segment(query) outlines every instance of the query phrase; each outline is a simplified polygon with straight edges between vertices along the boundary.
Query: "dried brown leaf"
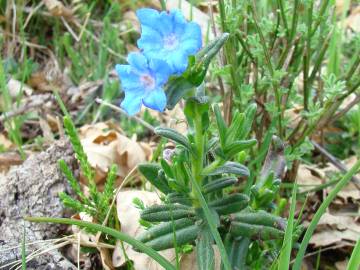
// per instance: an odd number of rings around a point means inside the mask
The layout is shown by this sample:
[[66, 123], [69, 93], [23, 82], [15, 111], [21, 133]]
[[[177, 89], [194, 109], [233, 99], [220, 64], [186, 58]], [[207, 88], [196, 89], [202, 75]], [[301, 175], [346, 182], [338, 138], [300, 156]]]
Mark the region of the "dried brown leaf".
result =
[[73, 14], [71, 10], [63, 5], [63, 3], [57, 0], [43, 0], [44, 3], [47, 8], [52, 15], [58, 17], [72, 17]]
[[118, 176], [123, 179], [130, 171], [140, 163], [147, 161], [151, 157], [152, 153], [150, 147], [146, 147], [145, 143], [140, 144], [134, 140], [132, 140], [121, 134], [105, 123], [100, 123], [93, 125], [87, 125], [81, 128], [80, 131], [81, 142], [88, 157], [90, 164], [96, 171], [95, 181], [99, 184], [103, 183], [109, 168], [112, 164], [118, 164]]

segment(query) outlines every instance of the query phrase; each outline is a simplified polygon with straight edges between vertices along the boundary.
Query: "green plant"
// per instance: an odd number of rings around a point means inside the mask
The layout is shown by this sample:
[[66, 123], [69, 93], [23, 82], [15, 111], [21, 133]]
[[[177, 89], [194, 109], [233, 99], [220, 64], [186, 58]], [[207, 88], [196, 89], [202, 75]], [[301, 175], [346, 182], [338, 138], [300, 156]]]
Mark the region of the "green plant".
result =
[[64, 126], [73, 148], [76, 157], [80, 164], [81, 172], [88, 181], [89, 192], [90, 196], [86, 197], [82, 190], [78, 179], [76, 179], [71, 170], [63, 159], [59, 161], [59, 165], [60, 169], [67, 179], [78, 200], [63, 192], [59, 194], [60, 197], [65, 206], [70, 208], [79, 213], [85, 213], [92, 217], [96, 222], [105, 224], [112, 228], [118, 228], [118, 223], [116, 217], [115, 209], [113, 206], [112, 202], [114, 198], [115, 181], [117, 177], [117, 166], [113, 165], [109, 170], [103, 191], [101, 192], [98, 190], [94, 179], [95, 175], [93, 170], [87, 159], [87, 157], [84, 151], [75, 127], [70, 117], [68, 115], [64, 117]]
[[[357, 91], [360, 81], [356, 74], [359, 68], [360, 60], [359, 53], [349, 54], [349, 50], [358, 52], [359, 38], [358, 33], [345, 42], [344, 16], [349, 6], [347, 1], [341, 15], [337, 17], [334, 10], [334, 1], [324, 0], [317, 4], [314, 0], [304, 1], [297, 0], [291, 1], [280, 0], [276, 1], [232, 1], [220, 0], [219, 5], [219, 20], [222, 31], [230, 33], [230, 38], [224, 48], [224, 67], [214, 67], [215, 74], [219, 75], [220, 89], [226, 90], [225, 83], [231, 85], [224, 94], [225, 119], [229, 122], [233, 116], [234, 108], [242, 110], [250, 102], [255, 100], [259, 108], [253, 129], [259, 142], [265, 141], [270, 130], [291, 145], [287, 154], [294, 158], [295, 163], [290, 174], [291, 178], [286, 180], [293, 181], [296, 174], [298, 160], [306, 153], [297, 151], [308, 138], [331, 123], [335, 114], [340, 106], [348, 96]], [[292, 126], [287, 111], [295, 106], [299, 108], [299, 121]], [[254, 156], [258, 156], [258, 152], [254, 152]]]
[[[155, 223], [147, 231], [137, 238], [156, 250], [161, 250], [176, 246], [195, 243], [199, 269], [214, 269], [214, 254], [211, 246], [215, 243], [221, 255], [223, 269], [232, 269], [258, 262], [262, 249], [271, 247], [274, 252], [279, 252], [286, 225], [286, 220], [268, 212], [274, 206], [273, 201], [277, 196], [280, 182], [278, 178], [284, 165], [281, 157], [271, 153], [261, 175], [255, 177], [256, 181], [248, 191], [243, 187], [238, 187], [239, 179], [245, 179], [251, 175], [249, 169], [242, 164], [249, 158], [249, 154], [256, 144], [256, 140], [247, 138], [250, 132], [257, 107], [253, 104], [249, 105], [244, 113], [236, 112], [230, 124], [226, 124], [218, 105], [210, 106], [210, 100], [205, 94], [201, 82], [204, 77], [201, 66], [210, 62], [205, 57], [213, 57], [227, 38], [226, 34], [211, 43], [198, 54], [194, 63], [183, 76], [170, 82], [168, 86], [168, 106], [173, 106], [182, 96], [187, 95], [184, 111], [189, 128], [188, 135], [183, 135], [172, 129], [161, 127], [155, 128], [155, 133], [176, 143], [176, 147], [171, 156], [166, 159], [160, 159], [160, 163], [140, 164], [139, 169], [146, 179], [164, 194], [163, 198], [164, 204], [145, 208], [141, 213], [141, 218], [146, 224]], [[273, 151], [277, 153], [283, 149], [281, 140], [275, 137], [272, 143]], [[198, 87], [189, 91], [185, 80], [198, 83]], [[251, 262], [248, 263], [246, 254], [251, 246]], [[240, 259], [235, 256], [241, 250], [244, 256]], [[291, 233], [291, 241], [299, 234]], [[176, 95], [171, 91], [176, 84]], [[233, 246], [234, 241], [240, 243]]]

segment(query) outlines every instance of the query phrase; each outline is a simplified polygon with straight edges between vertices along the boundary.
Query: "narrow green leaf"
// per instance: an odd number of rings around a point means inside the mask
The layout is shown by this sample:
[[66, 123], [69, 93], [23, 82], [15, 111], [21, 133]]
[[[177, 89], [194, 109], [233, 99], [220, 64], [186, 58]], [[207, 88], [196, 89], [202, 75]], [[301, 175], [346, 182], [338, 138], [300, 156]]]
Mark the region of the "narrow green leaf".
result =
[[243, 124], [245, 120], [245, 114], [240, 112], [236, 111], [233, 117], [233, 119], [227, 131], [226, 137], [226, 141], [228, 142], [232, 142], [239, 139]]
[[294, 218], [296, 207], [296, 198], [297, 186], [296, 184], [293, 186], [291, 203], [288, 220], [287, 224], [281, 252], [279, 256], [278, 266], [278, 270], [288, 270], [290, 263], [292, 246], [293, 236], [293, 228]]
[[306, 231], [302, 241], [298, 252], [293, 266], [293, 270], [301, 270], [301, 263], [305, 254], [307, 246], [316, 227], [321, 217], [325, 212], [327, 208], [330, 204], [335, 198], [338, 193], [351, 179], [360, 169], [360, 160], [358, 160], [354, 166], [349, 170], [337, 184], [322, 203], [312, 219], [310, 225]]
[[226, 137], [227, 127], [224, 118], [222, 117], [220, 109], [218, 105], [216, 104], [215, 104], [213, 109], [214, 109], [215, 116], [220, 139], [221, 147], [222, 145], [223, 149], [226, 143]]
[[141, 174], [153, 185], [158, 189], [165, 194], [171, 193], [171, 189], [168, 184], [164, 179], [159, 177], [159, 172], [161, 168], [158, 164], [150, 163], [144, 163], [138, 165], [138, 168]]
[[222, 262], [224, 265], [225, 270], [232, 270], [231, 266], [225, 247], [223, 243], [220, 235], [218, 231], [217, 226], [215, 222], [214, 216], [208, 206], [204, 197], [201, 192], [201, 189], [199, 185], [194, 178], [191, 178], [192, 184], [194, 188], [196, 196], [200, 203], [201, 207], [202, 208], [210, 229], [210, 230], [217, 245], [222, 259]]
[[250, 243], [251, 243], [250, 239], [246, 237], [240, 237], [242, 238], [236, 237], [238, 238], [233, 239], [230, 256], [233, 268], [234, 269], [245, 269], [247, 253], [248, 253]]
[[173, 233], [163, 235], [147, 242], [146, 243], [147, 246], [157, 251], [159, 251], [174, 247], [174, 234], [175, 234], [176, 244], [178, 246], [179, 246], [193, 242], [197, 237], [199, 232], [199, 228], [198, 225], [192, 225], [187, 227], [176, 230], [175, 233]]
[[232, 220], [244, 223], [252, 224], [257, 225], [262, 225], [277, 228], [275, 229], [285, 230], [286, 222], [286, 220], [278, 216], [269, 213], [263, 210], [258, 210], [260, 211], [243, 211], [232, 216]]
[[26, 270], [27, 269], [26, 262], [26, 232], [25, 221], [23, 224], [23, 235], [21, 243], [21, 258], [22, 266], [22, 270]]
[[149, 229], [138, 236], [137, 239], [138, 240], [144, 243], [162, 236], [168, 234], [173, 234], [174, 230], [179, 230], [183, 228], [188, 227], [193, 225], [195, 221], [196, 220], [188, 218], [184, 218], [178, 220], [166, 222], [154, 226]]
[[252, 127], [252, 124], [254, 120], [257, 111], [257, 107], [256, 103], [252, 103], [254, 104], [249, 105], [246, 110], [245, 113], [245, 119], [244, 123], [241, 128], [240, 131], [239, 137], [236, 139], [241, 139], [241, 140], [246, 138], [250, 132]]
[[197, 262], [198, 270], [214, 270], [215, 266], [214, 249], [213, 251], [212, 242], [212, 238], [213, 240], [211, 233], [206, 224], [203, 224], [200, 232], [196, 241], [196, 248]]
[[141, 219], [142, 219], [149, 222], [166, 222], [168, 221], [181, 219], [187, 217], [191, 217], [195, 215], [194, 211], [193, 211], [189, 208], [185, 209], [183, 205], [172, 205], [171, 204], [172, 208], [169, 207], [164, 209], [159, 209], [158, 211], [146, 212], [145, 212], [147, 209], [141, 213]]
[[250, 173], [247, 167], [241, 164], [234, 162], [229, 162], [231, 161], [227, 162], [223, 165], [217, 168], [211, 172], [207, 173], [207, 176], [219, 175], [224, 174], [234, 174], [240, 176], [249, 176], [250, 174]]
[[240, 222], [232, 221], [231, 224], [230, 229], [230, 233], [235, 236], [240, 236], [252, 238], [253, 237], [259, 238], [263, 240], [278, 239], [282, 238], [284, 234], [284, 232], [275, 228], [267, 226], [250, 224]]
[[157, 127], [156, 129], [155, 127], [155, 133], [160, 136], [167, 138], [183, 146], [190, 151], [194, 151], [193, 150], [189, 141], [186, 137], [175, 130], [170, 128], [161, 127]]
[[255, 139], [251, 139], [249, 140], [244, 140], [234, 141], [228, 144], [224, 147], [224, 152], [226, 156], [231, 157], [240, 152], [247, 149], [252, 147], [253, 146], [257, 143], [257, 140]]
[[354, 248], [352, 253], [348, 264], [346, 270], [358, 270], [360, 267], [360, 238], [359, 238]]
[[142, 252], [146, 254], [157, 262], [163, 267], [167, 270], [177, 270], [170, 262], [157, 252], [151, 248], [139, 241], [117, 230], [108, 227], [93, 223], [84, 221], [71, 219], [67, 218], [60, 218], [38, 217], [25, 217], [25, 220], [32, 222], [42, 222], [62, 224], [74, 225], [89, 229], [95, 231], [99, 231], [105, 234], [111, 235], [115, 238], [125, 242], [129, 244]]
[[232, 194], [228, 196], [209, 203], [209, 206], [215, 210], [219, 215], [225, 215], [238, 212], [246, 208], [247, 207], [250, 200], [248, 196], [244, 194], [236, 193], [237, 194]]
[[207, 184], [203, 186], [203, 190], [204, 194], [210, 193], [213, 192], [218, 191], [225, 188], [235, 184], [238, 181], [237, 178], [233, 177], [224, 177], [210, 182]]
[[165, 91], [167, 98], [167, 109], [171, 110], [172, 109], [173, 109], [178, 102], [186, 95], [195, 88], [195, 85], [194, 85], [184, 77], [180, 77], [172, 79], [167, 83], [165, 90]]

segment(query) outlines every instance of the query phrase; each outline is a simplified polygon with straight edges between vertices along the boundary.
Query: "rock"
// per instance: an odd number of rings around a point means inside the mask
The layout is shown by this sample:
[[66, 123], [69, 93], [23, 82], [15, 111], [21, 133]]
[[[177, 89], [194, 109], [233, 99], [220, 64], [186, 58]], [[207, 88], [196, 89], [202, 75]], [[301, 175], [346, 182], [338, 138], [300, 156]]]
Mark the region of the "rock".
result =
[[[40, 249], [44, 250], [45, 244], [38, 241], [61, 237], [66, 228], [62, 225], [54, 224], [24, 222], [23, 217], [28, 216], [62, 217], [70, 215], [61, 202], [58, 196], [59, 192], [64, 191], [69, 193], [70, 191], [67, 181], [60, 171], [57, 163], [59, 159], [64, 159], [70, 167], [76, 168], [76, 163], [71, 146], [68, 142], [63, 141], [59, 141], [45, 151], [30, 156], [22, 165], [11, 168], [9, 172], [4, 176], [0, 176], [0, 269], [9, 269], [11, 266], [6, 265], [17, 260], [21, 259], [21, 250], [19, 247], [11, 249], [8, 248], [19, 246], [22, 241], [24, 226], [26, 231], [26, 243], [38, 242], [31, 245], [26, 246], [26, 250], [27, 254]], [[46, 245], [48, 251], [41, 255], [36, 257], [27, 263], [27, 269], [78, 269], [63, 256], [54, 245], [48, 242]]]

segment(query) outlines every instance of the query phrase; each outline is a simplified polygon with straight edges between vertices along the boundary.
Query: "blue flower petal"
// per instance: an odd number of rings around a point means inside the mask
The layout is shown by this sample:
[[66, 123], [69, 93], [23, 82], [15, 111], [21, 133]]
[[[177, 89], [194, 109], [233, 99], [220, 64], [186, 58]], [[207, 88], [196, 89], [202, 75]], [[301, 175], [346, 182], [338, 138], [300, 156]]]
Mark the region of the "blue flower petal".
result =
[[157, 23], [157, 28], [158, 30], [164, 37], [172, 33], [173, 32], [173, 28], [174, 22], [173, 24], [172, 16], [167, 13], [166, 11], [163, 11], [160, 13], [159, 20]]
[[147, 71], [148, 61], [146, 57], [143, 54], [139, 53], [130, 53], [127, 58], [127, 60], [131, 66], [135, 68], [137, 71], [141, 72], [145, 72]]
[[119, 65], [119, 64], [115, 66], [115, 70], [116, 70], [120, 79], [122, 87], [125, 89], [130, 89], [137, 88], [141, 86], [139, 76], [137, 73], [135, 73], [130, 65]]
[[195, 23], [191, 22], [187, 24], [186, 25], [185, 30], [182, 36], [181, 37], [181, 42], [184, 42], [188, 40], [194, 40], [197, 44], [198, 48], [196, 49], [199, 50], [202, 46], [202, 40], [201, 29], [199, 25]]
[[168, 55], [168, 57], [167, 61], [171, 68], [174, 74], [180, 74], [182, 73], [187, 69], [188, 63], [188, 56], [181, 50], [176, 50], [178, 51], [173, 51], [172, 53]]
[[156, 79], [156, 83], [158, 86], [162, 86], [163, 85], [167, 82], [170, 75], [171, 75], [172, 71], [168, 64], [164, 61], [159, 59], [152, 58], [154, 59], [150, 60], [150, 65], [149, 63], [150, 68], [153, 72]]
[[158, 87], [151, 91], [149, 91], [143, 100], [144, 105], [149, 108], [156, 110], [160, 112], [163, 112], [166, 106], [167, 100], [166, 101], [166, 96], [164, 91], [162, 88]]
[[170, 14], [171, 14], [173, 18], [174, 28], [174, 32], [179, 38], [183, 34], [187, 23], [186, 20], [180, 10], [174, 9], [176, 10], [171, 10]]
[[139, 20], [142, 25], [147, 25], [151, 27], [156, 29], [158, 25], [158, 20], [160, 15], [158, 11], [154, 9], [148, 8], [141, 8], [136, 11], [136, 14]]
[[145, 93], [145, 90], [142, 88], [138, 88], [136, 89], [128, 90], [127, 92], [125, 89], [125, 97], [121, 104], [121, 107], [131, 116], [139, 112], [141, 108], [142, 102], [143, 97]]
[[185, 40], [185, 41], [181, 43], [182, 50], [188, 55], [193, 55], [197, 53], [201, 47], [201, 42], [195, 39], [188, 39], [190, 40]]
[[148, 51], [149, 50], [155, 50], [157, 51], [162, 49], [163, 47], [163, 39], [159, 33], [152, 28], [144, 25], [142, 27], [142, 33], [140, 39], [138, 39], [137, 44], [140, 49]]
[[144, 26], [147, 26], [155, 30], [160, 34], [163, 35], [167, 35], [172, 29], [172, 25], [168, 15], [165, 11], [160, 13], [156, 10], [148, 8], [144, 8], [137, 10], [136, 14], [141, 24], [142, 30]]

